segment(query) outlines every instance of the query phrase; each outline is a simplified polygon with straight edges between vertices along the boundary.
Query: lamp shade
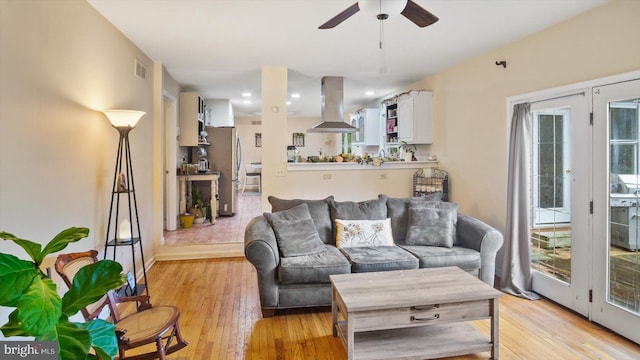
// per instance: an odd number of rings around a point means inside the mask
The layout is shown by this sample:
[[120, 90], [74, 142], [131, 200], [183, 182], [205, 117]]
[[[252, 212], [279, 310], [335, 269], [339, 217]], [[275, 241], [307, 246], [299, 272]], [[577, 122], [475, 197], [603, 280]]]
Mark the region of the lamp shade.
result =
[[357, 2], [361, 10], [365, 13], [374, 15], [383, 14], [387, 14], [390, 18], [398, 15], [403, 11], [407, 4], [407, 0], [362, 0]]
[[135, 127], [142, 116], [147, 113], [143, 111], [129, 110], [106, 110], [102, 112], [108, 117], [108, 118], [112, 125], [117, 128], [120, 127]]

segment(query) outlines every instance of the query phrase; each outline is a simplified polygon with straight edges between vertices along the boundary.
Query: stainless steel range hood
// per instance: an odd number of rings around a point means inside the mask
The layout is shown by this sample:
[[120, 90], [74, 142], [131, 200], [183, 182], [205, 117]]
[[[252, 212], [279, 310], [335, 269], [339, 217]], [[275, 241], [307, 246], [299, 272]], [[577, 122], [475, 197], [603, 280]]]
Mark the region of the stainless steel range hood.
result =
[[343, 77], [326, 76], [322, 78], [321, 88], [322, 104], [322, 113], [321, 118], [322, 122], [307, 130], [307, 132], [314, 133], [335, 133], [356, 132], [358, 129], [344, 122], [343, 87]]

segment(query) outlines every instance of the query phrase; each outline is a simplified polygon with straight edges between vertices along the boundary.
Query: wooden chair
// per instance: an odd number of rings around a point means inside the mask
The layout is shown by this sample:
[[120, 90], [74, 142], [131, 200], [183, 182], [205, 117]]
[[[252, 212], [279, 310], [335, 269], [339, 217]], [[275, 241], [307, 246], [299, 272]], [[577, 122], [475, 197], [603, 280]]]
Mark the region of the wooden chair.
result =
[[[143, 295], [128, 297], [119, 297], [115, 291], [110, 291], [105, 297], [81, 311], [84, 317], [88, 321], [97, 317], [106, 305], [110, 309], [112, 322], [116, 325], [116, 335], [118, 339], [119, 354], [118, 359], [124, 360], [165, 359], [167, 355], [186, 347], [188, 343], [182, 338], [178, 325], [179, 309], [173, 306], [162, 306], [152, 307], [149, 301], [149, 296]], [[55, 269], [67, 285], [71, 288], [73, 278], [79, 269], [87, 265], [98, 261], [97, 257], [98, 253], [95, 249], [86, 252], [63, 254], [59, 255], [55, 263]], [[137, 301], [137, 312], [121, 317], [118, 308], [118, 303]], [[147, 352], [142, 354], [126, 356], [125, 351], [152, 343], [156, 343], [156, 351]]]
[[[243, 186], [242, 190], [242, 194], [244, 194], [246, 187], [257, 187], [259, 193], [261, 193], [261, 163], [245, 163], [245, 177]], [[247, 179], [254, 179], [258, 181], [255, 183], [248, 183]]]

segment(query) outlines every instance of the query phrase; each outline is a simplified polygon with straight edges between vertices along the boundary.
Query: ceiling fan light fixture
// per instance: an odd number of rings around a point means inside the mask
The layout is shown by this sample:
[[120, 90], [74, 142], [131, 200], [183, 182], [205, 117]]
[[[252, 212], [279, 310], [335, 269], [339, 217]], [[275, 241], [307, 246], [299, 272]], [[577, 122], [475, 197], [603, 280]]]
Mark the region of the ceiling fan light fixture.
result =
[[399, 15], [405, 8], [407, 4], [407, 0], [360, 0], [358, 4], [361, 10], [366, 13], [375, 16], [380, 20], [384, 20], [377, 17], [380, 15], [388, 15], [384, 19], [395, 16]]

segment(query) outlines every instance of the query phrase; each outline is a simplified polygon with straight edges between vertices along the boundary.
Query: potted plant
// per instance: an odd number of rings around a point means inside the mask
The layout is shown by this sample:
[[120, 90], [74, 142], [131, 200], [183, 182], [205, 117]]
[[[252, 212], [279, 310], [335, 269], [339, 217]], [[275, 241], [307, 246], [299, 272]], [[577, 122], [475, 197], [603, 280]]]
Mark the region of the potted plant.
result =
[[[0, 282], [2, 286], [0, 293], [0, 306], [16, 308], [9, 316], [8, 322], [0, 327], [4, 336], [34, 337], [38, 341], [58, 341], [60, 359], [113, 359], [118, 353], [118, 345], [114, 324], [98, 319], [83, 323], [71, 322], [69, 318], [83, 308], [101, 299], [108, 291], [122, 286], [126, 281], [119, 263], [109, 260], [104, 260], [82, 267], [74, 277], [72, 287], [61, 297], [57, 294], [56, 285], [40, 268], [42, 262], [47, 255], [63, 250], [67, 245], [88, 236], [89, 229], [73, 227], [60, 232], [43, 249], [39, 243], [19, 238], [7, 232], [0, 232], [0, 238], [12, 241], [24, 249], [32, 261], [23, 260], [11, 254], [0, 253]], [[95, 353], [90, 355], [90, 348]]]
[[417, 158], [415, 157], [415, 153], [417, 150], [415, 144], [409, 144], [405, 141], [401, 141], [401, 147], [404, 153], [404, 160], [407, 161], [417, 161]]
[[192, 214], [195, 216], [194, 223], [199, 224], [203, 223], [206, 215], [206, 210], [203, 202], [201, 198], [200, 192], [197, 186], [193, 186], [192, 191]]

